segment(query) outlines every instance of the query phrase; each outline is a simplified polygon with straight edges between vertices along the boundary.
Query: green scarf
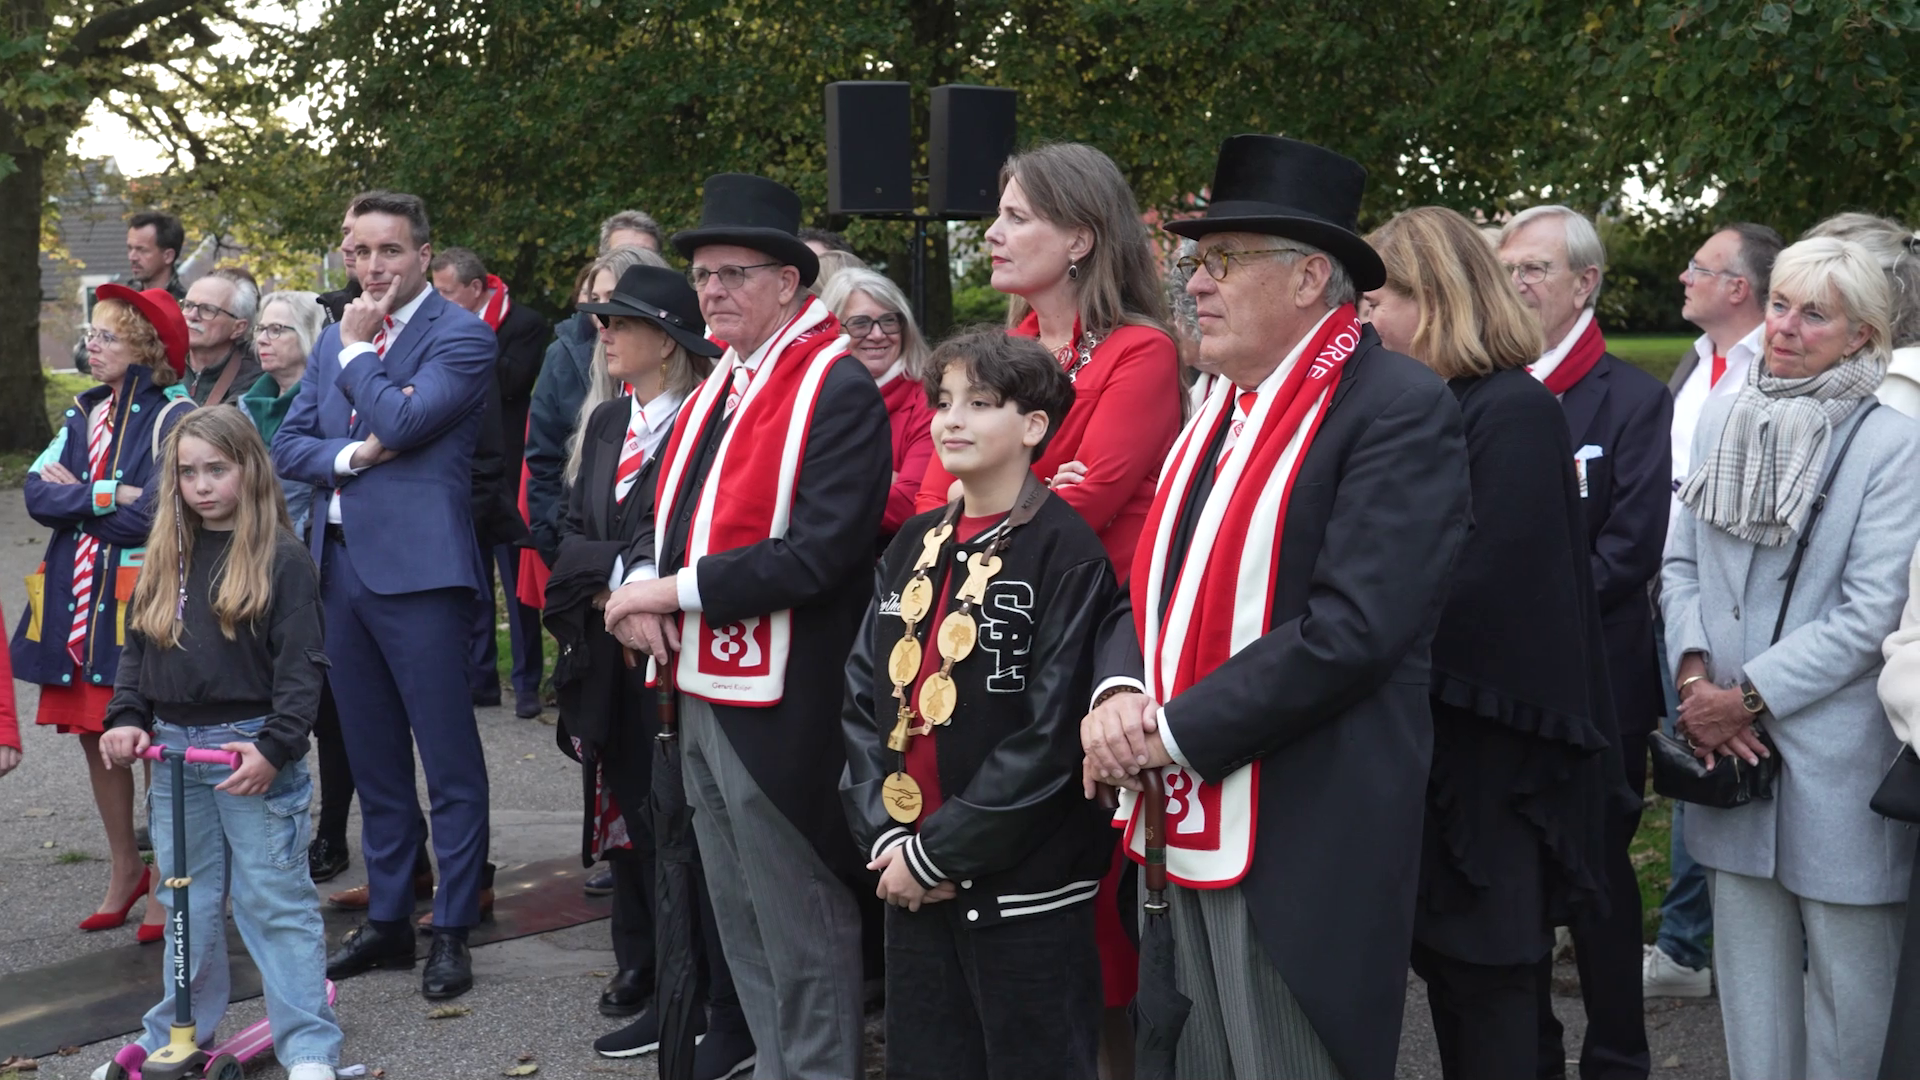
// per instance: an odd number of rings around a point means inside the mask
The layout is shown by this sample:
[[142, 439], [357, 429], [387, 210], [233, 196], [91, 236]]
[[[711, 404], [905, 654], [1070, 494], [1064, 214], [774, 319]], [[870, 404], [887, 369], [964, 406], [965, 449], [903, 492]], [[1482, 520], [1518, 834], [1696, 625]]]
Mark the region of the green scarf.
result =
[[264, 440], [270, 444], [300, 390], [300, 383], [295, 383], [287, 392], [281, 393], [277, 383], [271, 375], [264, 375], [242, 396], [238, 403], [249, 415]]

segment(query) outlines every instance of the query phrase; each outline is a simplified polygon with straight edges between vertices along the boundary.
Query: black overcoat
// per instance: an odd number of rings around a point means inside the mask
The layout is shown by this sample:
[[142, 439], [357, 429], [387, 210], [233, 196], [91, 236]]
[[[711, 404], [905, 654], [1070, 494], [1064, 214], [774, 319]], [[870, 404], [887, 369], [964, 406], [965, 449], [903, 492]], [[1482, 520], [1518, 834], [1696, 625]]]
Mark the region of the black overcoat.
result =
[[[1421, 363], [1385, 348], [1369, 325], [1344, 370], [1323, 423], [1300, 466], [1285, 519], [1269, 631], [1166, 705], [1165, 718], [1185, 756], [1205, 780], [1217, 781], [1251, 760], [1262, 761], [1255, 852], [1241, 885], [1257, 937], [1341, 1071], [1350, 1080], [1387, 1080], [1394, 1075], [1405, 997], [1432, 741], [1429, 647], [1468, 522], [1469, 482], [1460, 411], [1445, 383]], [[1143, 672], [1126, 605], [1111, 625], [1096, 681]]]

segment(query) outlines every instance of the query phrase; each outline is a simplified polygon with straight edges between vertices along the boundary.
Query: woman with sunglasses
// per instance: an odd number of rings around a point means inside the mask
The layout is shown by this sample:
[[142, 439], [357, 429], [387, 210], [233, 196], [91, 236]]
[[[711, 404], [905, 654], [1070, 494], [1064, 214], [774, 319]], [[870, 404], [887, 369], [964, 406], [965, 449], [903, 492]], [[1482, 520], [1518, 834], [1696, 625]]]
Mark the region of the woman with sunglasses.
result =
[[931, 426], [932, 414], [921, 379], [928, 349], [900, 288], [884, 275], [866, 268], [848, 268], [837, 272], [821, 294], [822, 301], [840, 320], [850, 340], [851, 351], [875, 380], [888, 409], [893, 453], [893, 481], [883, 517], [880, 540], [882, 549], [915, 510], [915, 502], [933, 455]]

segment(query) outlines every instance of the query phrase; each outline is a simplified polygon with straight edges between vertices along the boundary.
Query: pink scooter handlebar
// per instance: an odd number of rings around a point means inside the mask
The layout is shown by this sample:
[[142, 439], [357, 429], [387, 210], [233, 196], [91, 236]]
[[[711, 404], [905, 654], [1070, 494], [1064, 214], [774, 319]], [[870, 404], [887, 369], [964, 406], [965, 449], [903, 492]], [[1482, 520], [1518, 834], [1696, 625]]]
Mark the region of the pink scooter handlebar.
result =
[[[220, 750], [200, 748], [187, 748], [184, 752], [186, 762], [190, 764], [203, 764], [224, 765], [237, 770], [241, 764], [241, 758], [238, 753]], [[181, 752], [160, 746], [150, 746], [138, 755], [154, 761], [165, 760], [169, 752], [176, 754]]]

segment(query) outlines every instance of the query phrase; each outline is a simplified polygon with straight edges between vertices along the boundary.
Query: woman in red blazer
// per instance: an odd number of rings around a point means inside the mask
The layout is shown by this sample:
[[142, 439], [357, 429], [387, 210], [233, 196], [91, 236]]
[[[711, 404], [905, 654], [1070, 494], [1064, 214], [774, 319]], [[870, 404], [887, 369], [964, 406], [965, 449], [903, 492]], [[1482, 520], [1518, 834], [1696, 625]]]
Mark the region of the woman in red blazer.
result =
[[916, 498], [933, 455], [932, 412], [922, 380], [927, 347], [900, 286], [876, 271], [855, 266], [836, 273], [820, 294], [822, 302], [838, 317], [850, 340], [850, 350], [875, 380], [888, 410], [893, 456], [893, 480], [883, 516], [880, 537], [881, 550], [916, 509]]
[[[1132, 193], [1115, 163], [1097, 148], [1060, 142], [1011, 157], [1002, 170], [999, 214], [985, 235], [992, 260], [992, 287], [1011, 296], [1008, 333], [1036, 337], [1055, 354], [1075, 383], [1076, 401], [1033, 469], [1046, 482], [1068, 461], [1084, 463], [1084, 477], [1057, 492], [1096, 530], [1124, 586], [1162, 462], [1183, 422], [1177, 348], [1168, 333], [1166, 301], [1156, 261]], [[921, 511], [945, 505], [953, 479], [934, 458], [929, 466], [916, 503]]]
[[[1033, 471], [1049, 484], [1063, 465], [1074, 461], [1073, 482], [1055, 489], [1098, 533], [1124, 587], [1164, 459], [1184, 420], [1177, 347], [1167, 331], [1168, 311], [1161, 276], [1133, 195], [1117, 166], [1101, 151], [1081, 144], [1057, 143], [1016, 155], [1002, 168], [999, 215], [986, 232], [994, 289], [1011, 295], [1008, 333], [1039, 338], [1074, 381], [1076, 398]], [[1096, 902], [1096, 926], [1109, 1016], [1102, 1049], [1106, 1075], [1131, 1075], [1131, 1041], [1123, 1009], [1137, 989], [1138, 957], [1120, 922], [1117, 894], [1122, 857], [1119, 849]], [[954, 481], [934, 457], [915, 503], [922, 512], [945, 504]]]

